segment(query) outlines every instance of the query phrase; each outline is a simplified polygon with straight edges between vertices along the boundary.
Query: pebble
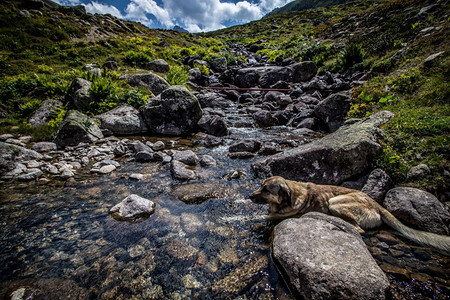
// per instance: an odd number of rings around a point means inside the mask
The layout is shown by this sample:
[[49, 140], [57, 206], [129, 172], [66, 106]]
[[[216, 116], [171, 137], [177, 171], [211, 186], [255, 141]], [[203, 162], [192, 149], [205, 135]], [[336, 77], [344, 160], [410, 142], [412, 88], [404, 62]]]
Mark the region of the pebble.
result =
[[131, 174], [129, 175], [129, 179], [134, 180], [140, 181], [144, 179], [144, 175], [142, 174], [136, 173]]

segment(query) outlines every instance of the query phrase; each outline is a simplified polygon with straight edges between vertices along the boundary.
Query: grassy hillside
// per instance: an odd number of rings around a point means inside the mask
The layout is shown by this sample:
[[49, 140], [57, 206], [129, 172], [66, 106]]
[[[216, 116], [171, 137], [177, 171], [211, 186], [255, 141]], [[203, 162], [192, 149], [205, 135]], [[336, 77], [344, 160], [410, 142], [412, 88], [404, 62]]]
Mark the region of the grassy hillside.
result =
[[276, 9], [272, 11], [269, 15], [279, 14], [282, 13], [286, 13], [309, 9], [323, 7], [327, 7], [346, 3], [353, 0], [298, 0], [291, 2], [282, 7]]
[[[422, 187], [442, 196], [450, 189], [449, 136], [450, 130], [449, 77], [449, 1], [413, 0], [359, 0], [337, 6], [273, 15], [251, 23], [214, 32], [196, 35], [164, 30], [151, 30], [138, 23], [122, 21], [110, 16], [91, 15], [69, 8], [41, 8], [36, 12], [24, 1], [13, 0], [0, 2], [0, 115], [0, 132], [32, 133], [35, 139], [50, 139], [64, 113], [65, 107], [48, 128], [30, 128], [25, 119], [45, 99], [63, 99], [72, 79], [79, 76], [94, 79], [99, 105], [86, 112], [90, 114], [98, 113], [128, 101], [137, 105], [148, 97], [145, 91], [132, 88], [118, 78], [120, 74], [135, 72], [154, 58], [164, 58], [172, 67], [171, 73], [166, 75], [171, 83], [184, 84], [187, 79], [187, 68], [182, 62], [186, 55], [197, 55], [206, 60], [219, 56], [226, 57], [231, 65], [238, 59], [230, 53], [228, 44], [235, 43], [247, 45], [259, 44], [264, 48], [257, 53], [266, 56], [272, 61], [289, 58], [295, 61], [312, 60], [318, 65], [321, 73], [330, 72], [363, 80], [353, 90], [353, 102], [349, 117], [363, 117], [380, 110], [392, 110], [397, 117], [383, 128], [387, 134], [377, 164], [392, 175], [396, 183]], [[104, 79], [92, 78], [81, 67], [96, 62], [100, 67], [106, 60], [115, 60], [120, 68], [115, 72], [108, 72]], [[420, 163], [427, 163], [432, 172], [422, 180], [411, 180], [406, 178], [407, 170]], [[432, 62], [424, 64], [429, 55], [443, 52]]]
[[[391, 110], [397, 116], [383, 128], [387, 134], [377, 164], [392, 175], [396, 183], [425, 188], [442, 196], [444, 200], [449, 201], [448, 194], [444, 195], [450, 189], [450, 103], [448, 79], [450, 74], [450, 66], [448, 46], [450, 33], [448, 12], [450, 7], [448, 1], [398, 0], [387, 0], [377, 1], [356, 1], [343, 5], [283, 14], [278, 14], [244, 25], [205, 34], [205, 36], [212, 37], [231, 42], [247, 44], [258, 44], [265, 47], [257, 53], [268, 56], [272, 60], [290, 58], [297, 61], [312, 60], [320, 67], [320, 72], [339, 72], [357, 78], [362, 75], [365, 83], [353, 89], [353, 102], [349, 117], [363, 117], [380, 110]], [[431, 173], [422, 180], [406, 179], [407, 172], [411, 167], [425, 162], [431, 169]], [[442, 52], [432, 63], [424, 63], [428, 56]]]

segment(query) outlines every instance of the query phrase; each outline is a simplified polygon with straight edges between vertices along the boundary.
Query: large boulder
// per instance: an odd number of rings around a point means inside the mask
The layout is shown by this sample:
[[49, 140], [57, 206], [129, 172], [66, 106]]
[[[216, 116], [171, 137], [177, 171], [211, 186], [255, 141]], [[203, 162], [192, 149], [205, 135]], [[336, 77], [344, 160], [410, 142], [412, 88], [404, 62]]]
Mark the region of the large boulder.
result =
[[293, 289], [305, 299], [385, 299], [389, 284], [388, 279], [372, 257], [363, 241], [353, 225], [335, 217], [313, 212], [306, 214], [300, 218], [287, 219], [276, 226], [273, 235], [273, 256], [287, 275]]
[[148, 218], [155, 210], [155, 203], [148, 199], [139, 196], [134, 194], [131, 194], [116, 205], [110, 209], [110, 213], [116, 220], [125, 221], [131, 221], [135, 222], [142, 221]]
[[164, 60], [162, 59], [158, 59], [153, 61], [152, 61], [147, 64], [147, 69], [148, 69], [155, 72], [162, 73], [166, 73], [170, 71], [170, 67], [168, 63]]
[[348, 112], [350, 108], [351, 98], [346, 94], [341, 93], [337, 93], [329, 96], [322, 101], [315, 107], [314, 111], [315, 115], [321, 119], [325, 123], [328, 128], [329, 132], [334, 132], [343, 125]]
[[49, 100], [42, 102], [38, 107], [31, 115], [28, 120], [28, 121], [32, 127], [35, 127], [44, 125], [48, 124], [48, 123], [54, 115], [58, 108], [63, 106], [63, 102], [56, 100]]
[[213, 115], [203, 115], [201, 119], [199, 120], [198, 125], [198, 126], [201, 131], [211, 135], [217, 136], [219, 137], [228, 135], [228, 129], [226, 123], [223, 118]]
[[405, 223], [426, 231], [444, 235], [449, 235], [450, 233], [449, 227], [450, 221], [450, 215], [448, 209], [433, 195], [425, 191], [419, 189], [408, 187], [397, 187], [388, 191], [383, 203], [388, 210], [401, 221]]
[[259, 79], [259, 85], [264, 88], [268, 88], [280, 81], [289, 81], [292, 77], [292, 71], [290, 68], [282, 67], [274, 67], [269, 70], [268, 71], [263, 73]]
[[149, 103], [141, 107], [139, 110], [150, 131], [157, 134], [173, 136], [178, 136], [187, 134], [193, 131], [202, 116], [202, 111], [199, 103], [196, 97], [183, 86], [174, 86], [161, 93], [160, 97], [155, 97], [150, 99]]
[[389, 175], [381, 169], [374, 169], [370, 174], [365, 184], [362, 188], [361, 191], [365, 193], [369, 196], [376, 201], [381, 204], [386, 194], [390, 188], [392, 181]]
[[211, 65], [214, 70], [218, 72], [225, 72], [227, 69], [227, 61], [225, 57], [218, 57], [211, 60]]
[[80, 78], [75, 78], [72, 82], [67, 93], [65, 97], [67, 102], [71, 103], [71, 106], [77, 109], [83, 109], [89, 106], [89, 104], [93, 101], [93, 97], [90, 91], [91, 83], [90, 81]]
[[318, 69], [315, 63], [311, 61], [306, 61], [300, 63], [294, 64], [289, 66], [290, 70], [291, 68], [293, 73], [292, 76], [292, 81], [297, 82], [303, 82], [311, 80], [317, 73]]
[[370, 165], [372, 159], [381, 148], [377, 141], [378, 135], [380, 132], [379, 126], [390, 120], [394, 115], [390, 112], [384, 111], [373, 115], [367, 119], [341, 128], [335, 132], [324, 137], [322, 139], [311, 142], [259, 161], [255, 162], [252, 167], [257, 176], [263, 178], [278, 175], [292, 180], [303, 181], [311, 181], [320, 184], [330, 184], [339, 185], [344, 181], [356, 175], [363, 174]]
[[114, 135], [130, 135], [143, 133], [148, 130], [146, 125], [138, 110], [132, 106], [127, 104], [124, 104], [112, 110], [100, 115], [96, 116], [99, 121], [99, 127], [103, 129], [107, 129], [111, 131]]
[[60, 125], [56, 134], [54, 141], [58, 147], [72, 146], [77, 145], [82, 142], [87, 143], [92, 143], [104, 137], [100, 129], [91, 118], [80, 112], [75, 110], [70, 110], [67, 114], [65, 118]]
[[149, 89], [154, 95], [158, 95], [162, 92], [170, 87], [170, 85], [166, 80], [159, 76], [155, 74], [151, 73], [146, 73], [148, 74], [138, 74], [127, 76], [126, 77], [127, 80], [129, 84], [130, 85], [134, 87], [141, 87]]

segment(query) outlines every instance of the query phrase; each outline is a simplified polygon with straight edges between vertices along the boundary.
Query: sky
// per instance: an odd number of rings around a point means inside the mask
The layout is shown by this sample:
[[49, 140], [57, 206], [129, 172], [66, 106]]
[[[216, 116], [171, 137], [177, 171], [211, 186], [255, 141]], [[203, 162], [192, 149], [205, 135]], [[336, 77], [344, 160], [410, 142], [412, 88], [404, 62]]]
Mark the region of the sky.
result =
[[158, 28], [171, 29], [176, 25], [180, 26], [191, 32], [211, 31], [249, 22], [261, 18], [275, 8], [283, 6], [293, 0], [204, 0], [200, 1], [192, 0], [81, 0], [53, 0], [62, 5], [84, 5], [89, 13], [110, 14], [123, 19], [139, 22], [151, 28]]

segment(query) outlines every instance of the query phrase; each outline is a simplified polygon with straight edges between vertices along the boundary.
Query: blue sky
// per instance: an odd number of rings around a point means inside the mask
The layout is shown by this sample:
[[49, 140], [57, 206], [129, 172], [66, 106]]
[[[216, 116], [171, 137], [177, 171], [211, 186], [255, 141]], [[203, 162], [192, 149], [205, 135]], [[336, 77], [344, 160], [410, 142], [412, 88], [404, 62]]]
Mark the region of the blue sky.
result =
[[254, 20], [259, 19], [272, 10], [277, 7], [282, 6], [293, 0], [205, 0], [201, 1], [189, 0], [77, 0], [53, 0], [64, 5], [84, 5], [89, 13], [94, 13], [111, 14], [120, 18], [140, 22], [151, 28], [162, 28], [171, 29], [176, 25], [183, 27], [192, 32], [210, 31], [248, 22]]

